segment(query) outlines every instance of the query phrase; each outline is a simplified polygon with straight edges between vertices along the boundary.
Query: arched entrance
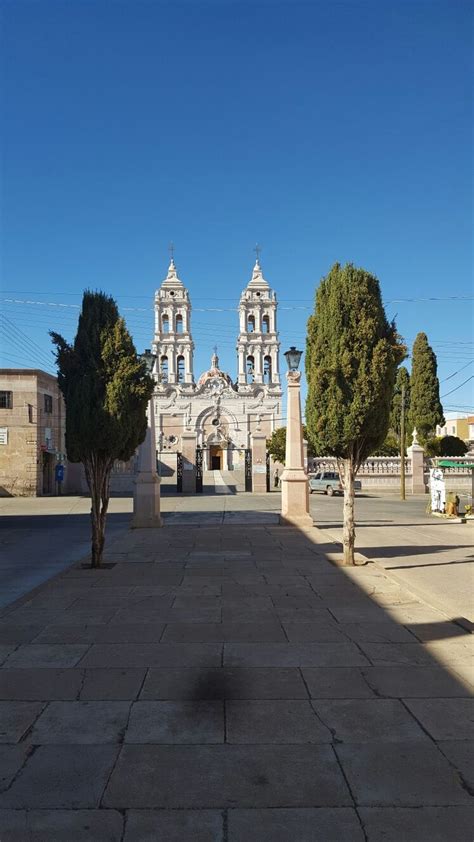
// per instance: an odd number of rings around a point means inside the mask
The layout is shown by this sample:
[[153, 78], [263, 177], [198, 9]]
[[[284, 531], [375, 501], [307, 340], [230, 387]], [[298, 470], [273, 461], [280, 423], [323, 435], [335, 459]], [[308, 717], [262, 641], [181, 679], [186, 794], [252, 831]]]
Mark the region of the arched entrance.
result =
[[211, 470], [222, 470], [224, 466], [223, 465], [223, 452], [221, 444], [209, 444], [209, 466]]

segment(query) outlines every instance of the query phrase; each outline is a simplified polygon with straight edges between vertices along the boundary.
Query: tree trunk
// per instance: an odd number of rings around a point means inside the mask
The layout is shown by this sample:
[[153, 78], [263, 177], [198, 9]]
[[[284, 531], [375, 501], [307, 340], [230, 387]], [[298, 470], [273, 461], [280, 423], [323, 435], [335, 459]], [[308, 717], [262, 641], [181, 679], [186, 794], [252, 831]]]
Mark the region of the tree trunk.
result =
[[344, 459], [340, 469], [340, 474], [343, 486], [344, 494], [343, 535], [343, 561], [344, 565], [354, 565], [355, 532], [354, 511], [354, 481], [355, 475], [353, 459]]
[[91, 495], [91, 519], [92, 529], [91, 552], [91, 566], [98, 569], [101, 564], [105, 541], [105, 528], [109, 497], [109, 487], [112, 464], [111, 460], [96, 457], [85, 463], [85, 471]]

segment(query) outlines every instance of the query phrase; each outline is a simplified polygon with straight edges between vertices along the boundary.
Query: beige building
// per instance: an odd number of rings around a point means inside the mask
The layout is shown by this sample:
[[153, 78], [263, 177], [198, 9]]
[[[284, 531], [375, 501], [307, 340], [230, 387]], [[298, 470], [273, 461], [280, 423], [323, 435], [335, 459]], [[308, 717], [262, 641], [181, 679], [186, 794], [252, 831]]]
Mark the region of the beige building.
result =
[[197, 449], [202, 457], [202, 471], [218, 471], [228, 474], [227, 479], [240, 488], [243, 483], [246, 455], [252, 447], [252, 436], [269, 437], [276, 428], [282, 426], [282, 394], [279, 370], [279, 345], [277, 325], [277, 297], [264, 277], [258, 259], [254, 267], [251, 279], [241, 293], [236, 322], [236, 373], [234, 377], [219, 368], [219, 361], [216, 348], [210, 360], [210, 367], [195, 380], [193, 366], [194, 345], [191, 328], [191, 303], [189, 293], [178, 276], [173, 259], [166, 278], [155, 294], [155, 327], [152, 346], [156, 359], [154, 373], [156, 384], [154, 399], [158, 457], [163, 481], [176, 482], [178, 453], [186, 452], [184, 471], [195, 471], [194, 453]]
[[443, 426], [438, 425], [436, 428], [436, 436], [442, 437], [447, 436], [455, 436], [468, 443], [470, 438], [469, 421], [469, 417], [459, 417], [457, 418], [451, 418], [446, 420]]
[[59, 459], [64, 459], [65, 447], [65, 412], [63, 400], [55, 377], [37, 369], [0, 369], [0, 496], [37, 496], [57, 493], [55, 478], [55, 467]]

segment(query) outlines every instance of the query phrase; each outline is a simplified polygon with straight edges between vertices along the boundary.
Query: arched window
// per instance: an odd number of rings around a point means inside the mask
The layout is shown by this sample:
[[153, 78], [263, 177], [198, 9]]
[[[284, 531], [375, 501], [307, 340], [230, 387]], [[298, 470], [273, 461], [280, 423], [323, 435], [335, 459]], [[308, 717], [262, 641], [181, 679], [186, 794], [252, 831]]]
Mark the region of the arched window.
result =
[[254, 381], [254, 358], [252, 355], [248, 355], [250, 356], [247, 356], [247, 382], [249, 383], [253, 383]]
[[268, 355], [264, 357], [264, 383], [268, 385], [272, 383], [272, 363], [271, 356]]
[[160, 361], [160, 374], [161, 382], [166, 383], [168, 382], [168, 358], [166, 355], [162, 355]]
[[255, 319], [254, 315], [250, 314], [247, 319], [247, 332], [254, 332], [255, 330]]
[[183, 333], [183, 318], [181, 314], [177, 314], [175, 322], [176, 322], [176, 333], [181, 334], [179, 333]]
[[168, 314], [164, 313], [162, 316], [162, 332], [167, 333], [169, 333], [169, 319]]
[[185, 378], [185, 361], [184, 356], [180, 355], [177, 358], [177, 383], [183, 383]]
[[263, 333], [269, 333], [270, 331], [270, 326], [269, 317], [268, 315], [264, 315], [262, 319], [262, 329]]

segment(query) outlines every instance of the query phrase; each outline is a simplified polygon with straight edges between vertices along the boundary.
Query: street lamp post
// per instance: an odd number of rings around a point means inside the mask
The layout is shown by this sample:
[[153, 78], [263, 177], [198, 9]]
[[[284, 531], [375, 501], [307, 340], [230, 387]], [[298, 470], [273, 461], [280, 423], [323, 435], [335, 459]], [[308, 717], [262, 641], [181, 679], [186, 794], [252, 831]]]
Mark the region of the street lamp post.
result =
[[[157, 473], [156, 464], [156, 446], [153, 396], [148, 403], [148, 421], [145, 439], [139, 447], [138, 462], [138, 472], [135, 481], [132, 524], [132, 528], [140, 528], [161, 527], [163, 523], [160, 513], [160, 479]], [[149, 348], [139, 357], [146, 363], [147, 373], [152, 374], [156, 358]]]
[[285, 468], [281, 476], [282, 506], [280, 519], [282, 523], [307, 528], [313, 526], [313, 521], [309, 513], [309, 494], [308, 479], [304, 469], [303, 450], [303, 439], [300, 392], [300, 386], [301, 374], [298, 369], [302, 353], [293, 346], [284, 354], [288, 364], [287, 381], [288, 387]]

